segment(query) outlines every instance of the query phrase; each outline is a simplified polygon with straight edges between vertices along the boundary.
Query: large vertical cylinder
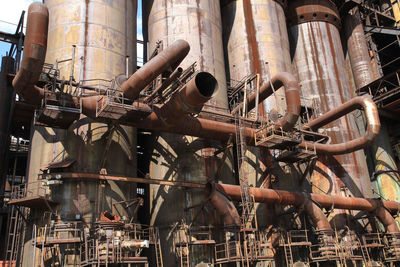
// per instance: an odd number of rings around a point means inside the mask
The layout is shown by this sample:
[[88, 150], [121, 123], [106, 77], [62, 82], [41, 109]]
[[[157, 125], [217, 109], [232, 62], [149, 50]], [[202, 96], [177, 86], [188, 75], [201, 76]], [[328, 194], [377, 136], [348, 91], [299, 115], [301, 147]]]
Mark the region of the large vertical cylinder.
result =
[[[348, 79], [345, 68], [345, 64], [339, 32], [339, 25], [340, 19], [334, 4], [330, 0], [310, 1], [301, 1], [297, 0], [289, 2], [288, 19], [291, 23], [290, 32], [293, 43], [291, 43], [294, 50], [293, 62], [302, 90], [303, 96], [315, 98], [319, 101], [320, 112], [324, 113], [338, 106], [351, 98]], [[336, 156], [326, 156], [320, 155], [312, 176], [313, 191], [318, 193], [339, 194], [347, 188], [353, 196], [372, 197], [372, 190], [365, 158], [362, 150], [357, 152]], [[341, 143], [356, 138], [358, 133], [352, 115], [348, 115], [329, 124], [325, 131], [331, 137], [332, 143]], [[344, 220], [339, 223], [346, 223]]]
[[[398, 183], [400, 177], [399, 176], [397, 167], [395, 163], [393, 153], [389, 140], [388, 129], [383, 120], [382, 122], [380, 133], [378, 137], [369, 149], [370, 149], [374, 163], [374, 168], [375, 176], [373, 177], [375, 186], [379, 195], [388, 200], [399, 201], [400, 199], [400, 187]], [[374, 75], [373, 68], [371, 63], [369, 49], [367, 45], [363, 27], [357, 10], [353, 10], [353, 14], [347, 14], [345, 21], [345, 32], [347, 40], [347, 47], [356, 87], [358, 89], [363, 87], [374, 81]]]
[[[98, 0], [74, 0], [70, 1], [54, 0], [46, 0], [45, 3], [49, 10], [49, 35], [46, 62], [54, 64], [58, 61], [71, 58], [73, 46], [76, 45], [74, 71], [73, 75], [76, 80], [103, 79], [110, 80], [121, 74], [125, 74], [127, 65], [130, 74], [136, 69], [136, 14], [137, 4], [136, 0], [120, 0], [116, 1]], [[35, 126], [31, 142], [30, 158], [28, 170], [28, 183], [36, 182], [41, 167], [49, 163], [70, 160], [76, 160], [71, 166], [67, 167], [66, 171], [75, 172], [98, 173], [104, 168], [110, 174], [136, 176], [136, 133], [134, 128], [122, 126], [97, 123], [86, 117], [82, 116], [77, 122], [74, 122], [67, 130]], [[79, 217], [88, 225], [99, 219], [99, 213], [107, 210], [124, 217], [130, 214], [120, 206], [113, 208], [113, 203], [134, 198], [136, 194], [136, 185], [110, 181], [101, 185], [97, 182], [65, 180], [62, 185], [50, 187], [52, 199], [59, 203], [58, 212], [62, 220], [70, 220]], [[32, 260], [31, 240], [25, 244], [24, 266], [31, 266]], [[67, 79], [70, 75], [72, 60], [58, 65], [61, 72], [60, 76]], [[76, 263], [76, 255], [65, 257], [65, 266]], [[29, 186], [33, 192], [36, 188], [36, 183]], [[43, 216], [39, 213], [34, 213], [37, 220]], [[125, 62], [129, 55], [129, 65]], [[29, 233], [25, 235], [29, 239], [31, 235]], [[41, 221], [35, 221], [39, 226]]]
[[[218, 82], [218, 90], [207, 104], [207, 108], [216, 108], [227, 112], [227, 97], [224, 61], [222, 42], [222, 31], [219, 1], [193, 0], [181, 1], [163, 0], [145, 1], [144, 3], [149, 13], [148, 24], [148, 34], [150, 53], [154, 50], [157, 41], [161, 40], [164, 49], [179, 39], [185, 39], [190, 45], [190, 52], [181, 65], [185, 69], [196, 61], [198, 70], [207, 71], [214, 75]], [[172, 180], [181, 180], [193, 182], [204, 182], [209, 178], [214, 178], [219, 161], [214, 158], [213, 151], [222, 145], [218, 142], [185, 136], [170, 134], [159, 134], [152, 147], [153, 151], [150, 167], [150, 176], [157, 179]], [[198, 208], [185, 211], [187, 207], [198, 203], [205, 198], [199, 190], [182, 190], [175, 187], [152, 185], [150, 189], [151, 208], [150, 223], [159, 226], [162, 241], [164, 262], [168, 266], [176, 266], [172, 242], [171, 226], [183, 219], [189, 224], [199, 210]], [[233, 159], [229, 155], [227, 161], [223, 166], [221, 180], [231, 179], [232, 174], [229, 162]], [[197, 262], [203, 257], [192, 250], [192, 262]], [[211, 223], [206, 218], [205, 224]]]
[[224, 62], [222, 42], [222, 31], [220, 9], [219, 1], [208, 1], [198, 0], [178, 1], [166, 0], [168, 1], [154, 0], [151, 6], [148, 22], [148, 33], [150, 52], [154, 50], [157, 41], [161, 41], [164, 48], [172, 44], [175, 40], [182, 39], [187, 41], [190, 45], [191, 49], [189, 54], [181, 64], [184, 68], [189, 66], [196, 61], [199, 70], [209, 72], [215, 76], [218, 82], [219, 89], [213, 97], [213, 99], [208, 103], [223, 108], [227, 108], [227, 99], [225, 69]]
[[[280, 1], [272, 0], [238, 0], [228, 2], [223, 8], [224, 41], [226, 45], [227, 60], [229, 65], [230, 79], [238, 81], [249, 75], [257, 73], [261, 75], [261, 82], [266, 82], [275, 74], [281, 72], [291, 72], [290, 50], [286, 24], [286, 19], [283, 7]], [[272, 109], [283, 112], [286, 104], [283, 92], [280, 89], [277, 93], [278, 97], [271, 96], [263, 103], [268, 112]], [[278, 98], [278, 104], [274, 103]]]
[[353, 14], [347, 14], [344, 21], [344, 27], [346, 38], [347, 48], [356, 87], [358, 89], [368, 84], [374, 80], [373, 68], [372, 68], [370, 55], [366, 40], [362, 23], [360, 19], [360, 15], [358, 11]]
[[[286, 24], [286, 19], [282, 2], [278, 0], [236, 0], [234, 1], [228, 1], [222, 8], [223, 33], [226, 59], [229, 75], [231, 81], [239, 81], [248, 76], [254, 74], [260, 74], [260, 84], [269, 81], [272, 76], [280, 72], [292, 72], [289, 41]], [[246, 155], [250, 164], [247, 167], [247, 177], [250, 184], [258, 187], [264, 182], [266, 166], [263, 163], [272, 161], [266, 158], [270, 157], [269, 153], [261, 149], [249, 147]], [[269, 112], [273, 110], [283, 115], [286, 105], [283, 89], [275, 88], [277, 90], [276, 95], [271, 96], [264, 101], [264, 110]], [[287, 175], [276, 165], [271, 168], [276, 176], [279, 172], [279, 188], [290, 189], [290, 185], [293, 185], [293, 176]], [[271, 211], [266, 209], [264, 204], [258, 204], [257, 211], [258, 225], [262, 227], [269, 223], [268, 217], [271, 216]]]

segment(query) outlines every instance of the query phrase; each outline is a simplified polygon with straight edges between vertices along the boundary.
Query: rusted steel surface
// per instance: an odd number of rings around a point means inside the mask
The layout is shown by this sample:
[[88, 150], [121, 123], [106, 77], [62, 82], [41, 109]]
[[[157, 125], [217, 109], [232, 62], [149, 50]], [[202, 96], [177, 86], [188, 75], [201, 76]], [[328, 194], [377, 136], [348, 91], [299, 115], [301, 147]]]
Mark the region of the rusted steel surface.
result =
[[[70, 58], [72, 53], [72, 45], [76, 45], [76, 49], [74, 65], [74, 76], [76, 80], [102, 79], [111, 79], [123, 73], [132, 74], [136, 69], [136, 18], [137, 0], [118, 1], [98, 0], [46, 0], [45, 3], [49, 10], [50, 15], [48, 49], [46, 58], [46, 62], [51, 63], [55, 63], [57, 59], [60, 60]], [[59, 65], [61, 73], [60, 77], [69, 77], [69, 72], [71, 68], [71, 62], [66, 62]], [[126, 64], [126, 57], [128, 56], [128, 64]], [[83, 83], [82, 85], [89, 85], [89, 83]]]
[[[370, 212], [375, 212], [378, 218], [383, 222], [385, 226], [390, 226], [390, 230], [395, 230], [393, 226], [393, 218], [389, 212], [397, 213], [400, 209], [400, 206], [398, 202], [367, 198], [360, 198], [344, 197], [336, 195], [309, 194], [298, 192], [294, 192], [279, 190], [255, 188], [251, 187], [250, 190], [250, 194], [253, 195], [256, 202], [285, 205], [292, 205], [298, 207], [311, 200], [318, 204], [322, 208], [329, 208], [355, 210], [362, 210]], [[240, 186], [223, 184], [216, 184], [215, 187], [220, 191], [232, 198], [234, 200], [241, 200]], [[309, 207], [309, 212], [315, 214], [312, 216], [320, 216], [315, 212], [320, 212]], [[328, 227], [326, 223], [320, 222], [322, 227]], [[314, 218], [315, 222], [318, 224], [318, 219]]]
[[[136, 68], [136, 20], [134, 15], [136, 11], [136, 1], [132, 0], [119, 2], [102, 0], [95, 1], [87, 0], [46, 0], [45, 3], [49, 10], [49, 32], [46, 57], [46, 62], [50, 63], [71, 58], [72, 52], [72, 45], [76, 45], [75, 62], [73, 77], [80, 81], [84, 88], [97, 87], [97, 83], [91, 83], [83, 80], [92, 79], [104, 79], [111, 80], [122, 73], [126, 73], [126, 56], [129, 56], [128, 69], [131, 74]], [[30, 160], [28, 174], [29, 181], [35, 181], [40, 171], [40, 167], [49, 163], [72, 159], [77, 160], [72, 166], [68, 167], [68, 171], [79, 172], [100, 172], [100, 167], [108, 137], [113, 139], [106, 157], [104, 167], [108, 173], [136, 177], [136, 144], [135, 131], [132, 127], [118, 126], [116, 131], [110, 136], [110, 127], [106, 124], [100, 123], [84, 116], [80, 116], [79, 120], [71, 125], [69, 129], [65, 130], [35, 126], [31, 142]], [[122, 185], [117, 181], [109, 181], [103, 191], [97, 181], [74, 181], [68, 180], [61, 186], [52, 189], [51, 195], [62, 205], [59, 214], [63, 217], [70, 218], [79, 213], [83, 221], [91, 222], [97, 219], [103, 206], [110, 205], [108, 201], [123, 200], [128, 196], [134, 195], [137, 187], [134, 183]], [[57, 64], [60, 70], [60, 77], [69, 77], [72, 60]], [[126, 214], [125, 210], [120, 210], [121, 214]]]
[[[293, 41], [293, 65], [296, 71], [299, 83], [302, 89], [302, 96], [311, 99], [315, 99], [319, 104], [319, 109], [314, 117], [324, 114], [341, 105], [352, 98], [350, 89], [339, 31], [336, 25], [323, 21], [310, 21], [291, 26], [289, 31]], [[366, 160], [363, 151], [358, 151], [338, 156], [326, 155], [320, 155], [311, 178], [313, 186], [313, 191], [332, 194], [336, 194], [346, 186], [352, 194], [358, 197], [372, 197], [372, 190]], [[334, 144], [345, 143], [360, 136], [353, 116], [347, 115], [330, 123], [324, 130]], [[298, 1], [289, 1], [289, 10], [294, 7]]]
[[[232, 1], [222, 8], [222, 15], [224, 30], [224, 42], [227, 47], [227, 55], [229, 67], [230, 79], [233, 81], [239, 81], [249, 75], [257, 73], [261, 74], [261, 81], [265, 82], [271, 79], [271, 77], [280, 72], [292, 72], [289, 41], [286, 25], [286, 20], [284, 9], [279, 1], [269, 0], [248, 0], [246, 1]], [[277, 97], [272, 96], [264, 101], [264, 107], [266, 111], [274, 110], [279, 112], [283, 115], [286, 103], [283, 89], [274, 88], [277, 90]]]
[[197, 62], [197, 66], [199, 71], [209, 72], [216, 77], [219, 85], [219, 89], [215, 94], [208, 104], [212, 106], [216, 106], [220, 108], [228, 108], [227, 98], [224, 56], [223, 50], [220, 1], [196, 0], [179, 1], [167, 0], [155, 0], [148, 4], [149, 14], [148, 27], [149, 48], [151, 52], [156, 46], [157, 41], [161, 40], [164, 48], [168, 47], [175, 41], [179, 39], [184, 39], [190, 44], [191, 52], [183, 61], [181, 66], [185, 69], [190, 66], [193, 62]]
[[[264, 100], [273, 94], [273, 87], [276, 89], [284, 87], [284, 91], [286, 100], [286, 111], [283, 117], [282, 117], [276, 122], [274, 124], [276, 128], [281, 128], [284, 130], [291, 130], [297, 122], [300, 112], [300, 91], [298, 83], [296, 79], [292, 74], [286, 72], [282, 72], [273, 76], [271, 80], [266, 82], [260, 89], [259, 94], [259, 100], [260, 102]], [[256, 98], [257, 92], [256, 92], [249, 96], [247, 101], [248, 105], [248, 110], [254, 109], [256, 102]], [[232, 112], [233, 114], [237, 113], [242, 108], [243, 104], [239, 104]]]
[[215, 186], [208, 184], [208, 186], [206, 190], [208, 195], [209, 200], [220, 216], [223, 217], [223, 220], [225, 227], [240, 227], [241, 223], [239, 215], [236, 208], [232, 202], [227, 197], [227, 196], [218, 191]]
[[40, 76], [45, 59], [47, 45], [47, 41], [49, 17], [49, 13], [47, 8], [43, 3], [35, 2], [29, 6], [27, 24], [26, 35], [24, 41], [24, 50], [23, 57], [20, 68], [12, 83], [14, 88], [23, 99], [32, 103], [40, 104], [44, 93], [43, 89], [36, 86]]
[[307, 130], [310, 129], [316, 131], [320, 128], [357, 109], [366, 111], [365, 112], [367, 124], [367, 128], [363, 136], [338, 144], [327, 144], [313, 143], [305, 141], [299, 147], [316, 149], [317, 153], [323, 153], [333, 155], [339, 155], [356, 151], [368, 147], [378, 137], [380, 130], [380, 125], [381, 127], [378, 110], [373, 100], [367, 97], [356, 97], [337, 107], [317, 118], [304, 125], [303, 129]]
[[340, 27], [341, 20], [336, 6], [334, 2], [330, 0], [297, 0], [289, 2], [290, 7], [287, 16], [288, 18], [288, 22], [290, 25], [303, 23], [315, 21], [322, 21], [330, 23]]
[[344, 27], [346, 38], [347, 45], [347, 49], [351, 65], [353, 75], [356, 87], [356, 89], [362, 88], [370, 83], [375, 80], [372, 66], [371, 61], [369, 50], [364, 32], [363, 26], [361, 21], [359, 12], [358, 11], [353, 14], [347, 14], [344, 21]]
[[145, 64], [130, 77], [127, 81], [122, 84], [121, 89], [124, 94], [124, 97], [134, 100], [138, 98], [141, 91], [151, 82], [158, 76], [164, 72], [168, 70], [171, 72], [179, 65], [189, 52], [190, 47], [187, 41], [181, 40], [177, 40], [150, 60]]

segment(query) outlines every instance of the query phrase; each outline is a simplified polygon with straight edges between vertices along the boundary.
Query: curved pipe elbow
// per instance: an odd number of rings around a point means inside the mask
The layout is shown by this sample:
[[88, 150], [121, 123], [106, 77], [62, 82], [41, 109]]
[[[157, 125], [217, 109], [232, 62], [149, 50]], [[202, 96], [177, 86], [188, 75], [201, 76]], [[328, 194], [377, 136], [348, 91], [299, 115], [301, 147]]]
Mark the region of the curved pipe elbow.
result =
[[187, 41], [182, 40], [178, 40], [150, 60], [145, 64], [138, 70], [126, 81], [122, 84], [121, 89], [125, 97], [132, 100], [136, 100], [139, 96], [140, 92], [151, 82], [159, 75], [169, 69], [175, 69], [183, 60], [189, 52], [190, 47]]
[[240, 227], [241, 224], [239, 215], [234, 205], [225, 195], [218, 191], [215, 184], [208, 183], [206, 187], [206, 192], [209, 196], [209, 200], [212, 205], [216, 210], [219, 215], [223, 218], [224, 225], [227, 227]]
[[303, 129], [307, 130], [310, 129], [315, 131], [319, 128], [357, 109], [364, 109], [368, 125], [365, 134], [362, 136], [353, 140], [338, 144], [324, 144], [308, 142], [304, 141], [299, 147], [311, 150], [315, 148], [316, 152], [322, 154], [339, 155], [353, 152], [366, 147], [372, 143], [376, 139], [379, 134], [381, 125], [377, 108], [375, 104], [370, 98], [360, 96], [354, 98], [338, 107], [332, 110], [303, 126]]
[[[300, 112], [301, 107], [300, 96], [300, 92], [298, 83], [296, 79], [292, 74], [285, 72], [281, 72], [272, 77], [271, 81], [265, 83], [261, 87], [259, 93], [259, 99], [260, 103], [273, 94], [273, 88], [278, 89], [283, 86], [284, 88], [287, 108], [285, 113], [283, 117], [278, 120], [275, 124], [275, 129], [281, 128], [286, 131], [292, 129], [295, 125], [298, 119]], [[254, 108], [256, 103], [256, 99], [257, 93], [253, 93], [247, 100], [248, 104], [248, 111]], [[236, 114], [242, 108], [243, 104], [239, 104], [232, 112], [232, 114]], [[272, 88], [271, 83], [273, 86]]]
[[380, 222], [382, 223], [385, 229], [388, 233], [399, 233], [399, 229], [395, 220], [391, 214], [390, 213], [388, 209], [387, 209], [382, 205], [375, 210], [375, 213]]
[[33, 104], [40, 104], [44, 94], [44, 90], [36, 86], [41, 74], [45, 59], [47, 46], [49, 14], [47, 7], [43, 4], [38, 2], [34, 2], [29, 6], [28, 13], [26, 36], [24, 42], [24, 50], [22, 62], [19, 70], [12, 82], [12, 84], [17, 93], [26, 101]]
[[317, 230], [322, 231], [332, 231], [332, 230], [331, 226], [322, 210], [321, 209], [315, 202], [311, 200], [307, 200], [307, 202], [305, 205], [304, 209], [308, 216], [310, 218]]

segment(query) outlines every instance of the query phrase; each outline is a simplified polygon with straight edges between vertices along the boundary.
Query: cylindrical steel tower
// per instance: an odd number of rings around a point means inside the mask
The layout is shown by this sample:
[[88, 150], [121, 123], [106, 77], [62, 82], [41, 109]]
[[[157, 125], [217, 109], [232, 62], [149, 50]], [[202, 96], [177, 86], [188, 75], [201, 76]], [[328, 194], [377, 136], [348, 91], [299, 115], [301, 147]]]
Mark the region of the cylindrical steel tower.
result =
[[[266, 82], [275, 74], [281, 72], [291, 72], [290, 48], [287, 31], [285, 13], [281, 1], [273, 0], [258, 0], [254, 1], [246, 0], [239, 0], [235, 1], [231, 1], [222, 8], [224, 31], [224, 39], [229, 67], [230, 79], [238, 81], [249, 75], [259, 73], [261, 76], [261, 82]], [[275, 104], [276, 99], [273, 95], [263, 103], [267, 111], [274, 110], [284, 112], [286, 103], [284, 95], [280, 89], [277, 93], [278, 105]]]
[[[374, 183], [378, 193], [382, 197], [387, 200], [400, 201], [400, 188], [398, 183], [399, 177], [398, 170], [394, 160], [392, 149], [389, 140], [388, 129], [383, 120], [379, 136], [370, 148], [371, 155], [375, 165], [374, 168]], [[357, 10], [353, 10], [353, 14], [347, 14], [345, 21], [345, 32], [347, 40], [347, 49], [351, 64], [356, 87], [358, 89], [362, 88], [375, 80], [373, 69], [370, 58], [370, 54], [361, 20], [360, 19], [360, 15]]]
[[[74, 69], [74, 78], [88, 84], [85, 80], [96, 79], [110, 80], [121, 74], [127, 73], [126, 65], [130, 75], [136, 69], [136, 14], [137, 4], [136, 0], [103, 1], [79, 0], [68, 1], [54, 0], [46, 0], [45, 3], [49, 10], [49, 35], [46, 62], [52, 64], [72, 57], [73, 44], [76, 48], [74, 61], [69, 61], [58, 64], [61, 72], [60, 77], [66, 79], [70, 76], [71, 62], [75, 62]], [[92, 122], [89, 118], [82, 116], [78, 121], [73, 123], [67, 130], [35, 126], [31, 142], [31, 147], [29, 159], [28, 181], [30, 190], [37, 190], [37, 179], [42, 167], [50, 163], [74, 161], [66, 170], [70, 172], [99, 173], [103, 168], [109, 173], [136, 177], [136, 133], [134, 128]], [[99, 214], [104, 211], [114, 212], [121, 216], [127, 216], [128, 212], [121, 207], [113, 207], [113, 203], [134, 198], [136, 194], [136, 185], [110, 181], [106, 183], [65, 180], [62, 185], [50, 187], [52, 200], [58, 202], [57, 213], [63, 221], [81, 218], [83, 222], [89, 225], [99, 219]], [[24, 266], [32, 266], [32, 246], [31, 235], [28, 228], [23, 262]], [[65, 258], [65, 266], [76, 263], [78, 259], [74, 255]], [[42, 213], [35, 213], [35, 223], [40, 226], [45, 222], [41, 221]], [[125, 64], [127, 55], [129, 59], [129, 64]], [[111, 140], [108, 149], [106, 143]], [[97, 85], [91, 81], [91, 85]]]
[[[144, 2], [149, 15], [148, 22], [148, 34], [150, 53], [154, 50], [157, 41], [161, 41], [164, 49], [180, 38], [190, 43], [190, 52], [181, 65], [185, 69], [195, 62], [198, 70], [209, 72], [215, 76], [218, 82], [218, 90], [207, 104], [207, 108], [215, 108], [226, 112], [228, 107], [222, 38], [220, 7], [219, 1], [193, 0], [184, 1], [160, 0]], [[204, 182], [209, 178], [214, 178], [219, 160], [214, 158], [213, 151], [222, 145], [218, 142], [185, 136], [164, 133], [157, 136], [152, 148], [153, 152], [150, 167], [150, 176], [157, 179], [174, 180], [181, 180], [195, 182]], [[168, 266], [175, 266], [175, 253], [172, 246], [173, 236], [171, 232], [171, 226], [183, 218], [188, 224], [193, 220], [198, 209], [185, 210], [185, 208], [201, 202], [204, 198], [200, 190], [182, 190], [175, 188], [154, 185], [150, 187], [150, 198], [151, 202], [150, 223], [159, 226], [163, 249], [164, 263]], [[230, 154], [224, 165], [220, 180], [232, 179], [231, 162], [232, 158]], [[194, 252], [193, 256], [194, 262], [199, 262], [203, 256]], [[205, 224], [212, 223], [206, 219]]]
[[[233, 1], [228, 1], [222, 8], [223, 33], [227, 66], [232, 85], [233, 84], [252, 74], [260, 74], [260, 83], [262, 84], [269, 81], [272, 76], [280, 72], [292, 72], [289, 41], [286, 24], [286, 19], [282, 2], [278, 0], [237, 0]], [[261, 151], [257, 148], [249, 148], [246, 155], [251, 163], [248, 165], [247, 172], [249, 183], [256, 186], [260, 186], [264, 182], [266, 165], [264, 167], [265, 161], [272, 161], [265, 158], [270, 157], [269, 152]], [[276, 95], [268, 98], [264, 101], [264, 107], [267, 112], [274, 110], [282, 115], [286, 108], [286, 104], [283, 89], [275, 88], [277, 90]], [[293, 176], [287, 177], [277, 164], [273, 168], [276, 175], [279, 171], [279, 184], [280, 188], [290, 189], [287, 187], [293, 184]], [[257, 216], [260, 227], [268, 224], [267, 216], [271, 216], [271, 212], [266, 210], [261, 204], [257, 209]]]
[[[346, 72], [343, 52], [339, 33], [340, 19], [335, 5], [330, 0], [310, 1], [301, 1], [297, 0], [289, 2], [288, 18], [290, 25], [290, 32], [292, 39], [291, 45], [294, 50], [293, 62], [302, 90], [303, 96], [315, 98], [319, 101], [322, 114], [345, 102], [352, 97]], [[352, 195], [357, 196], [372, 197], [372, 190], [365, 157], [362, 151], [336, 156], [320, 155], [312, 176], [313, 192], [332, 194], [338, 194], [345, 193], [346, 187]], [[331, 138], [331, 143], [339, 143], [353, 139], [358, 134], [353, 117], [348, 115], [331, 123], [325, 131]], [[317, 116], [321, 114], [313, 114]]]

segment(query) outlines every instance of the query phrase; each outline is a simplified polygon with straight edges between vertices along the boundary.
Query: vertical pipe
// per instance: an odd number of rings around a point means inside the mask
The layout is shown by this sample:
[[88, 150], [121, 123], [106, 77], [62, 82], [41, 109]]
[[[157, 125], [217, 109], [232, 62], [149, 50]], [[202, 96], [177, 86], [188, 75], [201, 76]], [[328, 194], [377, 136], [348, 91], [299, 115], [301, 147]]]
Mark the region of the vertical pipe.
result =
[[[290, 24], [291, 45], [293, 50], [293, 62], [302, 90], [303, 96], [318, 99], [321, 113], [325, 113], [347, 101], [352, 97], [347, 76], [339, 31], [340, 18], [335, 5], [329, 0], [313, 1], [304, 1], [296, 0], [289, 3], [288, 14], [288, 20]], [[330, 194], [342, 194], [347, 186], [351, 194], [358, 197], [362, 196], [367, 197], [372, 197], [372, 190], [365, 157], [362, 151], [336, 156], [327, 156], [319, 155], [316, 167], [311, 178], [314, 192]], [[354, 119], [350, 114], [329, 124], [325, 131], [331, 138], [333, 143], [344, 142], [358, 137]], [[347, 224], [344, 220], [337, 224]]]

